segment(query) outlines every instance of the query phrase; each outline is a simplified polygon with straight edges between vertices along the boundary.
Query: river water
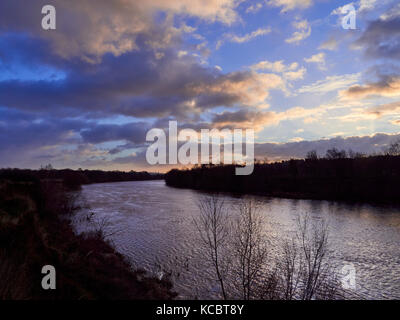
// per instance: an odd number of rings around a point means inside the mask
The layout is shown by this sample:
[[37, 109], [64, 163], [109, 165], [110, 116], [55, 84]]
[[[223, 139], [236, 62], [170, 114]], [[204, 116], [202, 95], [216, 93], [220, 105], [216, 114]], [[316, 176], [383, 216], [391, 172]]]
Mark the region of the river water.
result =
[[[133, 266], [143, 268], [156, 275], [171, 274], [175, 289], [181, 299], [210, 299], [218, 297], [218, 285], [210, 276], [210, 267], [202, 256], [198, 233], [193, 220], [199, 215], [198, 200], [206, 195], [202, 192], [186, 189], [177, 189], [166, 186], [164, 181], [136, 181], [130, 182], [95, 184], [83, 186], [80, 199], [82, 207], [72, 220], [77, 232], [89, 231], [95, 225], [102, 225], [109, 239], [120, 253], [126, 256]], [[298, 214], [308, 213], [313, 219], [323, 218], [329, 222], [329, 241], [332, 263], [338, 271], [345, 265], [353, 264], [356, 271], [356, 292], [372, 299], [400, 299], [400, 208], [391, 206], [359, 205], [327, 201], [281, 199], [255, 196], [254, 199], [259, 202], [259, 209], [263, 217], [265, 231], [268, 236], [272, 254], [275, 248], [294, 233]], [[232, 208], [240, 201], [240, 197], [224, 194], [226, 206]], [[93, 216], [89, 222], [87, 215]]]

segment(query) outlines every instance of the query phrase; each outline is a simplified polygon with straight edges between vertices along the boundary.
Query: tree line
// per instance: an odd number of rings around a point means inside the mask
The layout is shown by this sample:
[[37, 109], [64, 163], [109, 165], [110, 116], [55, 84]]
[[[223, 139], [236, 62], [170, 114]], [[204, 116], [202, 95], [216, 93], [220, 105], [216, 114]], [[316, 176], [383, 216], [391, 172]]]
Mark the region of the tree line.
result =
[[22, 169], [0, 169], [0, 180], [23, 181], [50, 180], [60, 180], [69, 189], [76, 189], [85, 184], [99, 183], [114, 182], [131, 181], [148, 180], [163, 179], [164, 174], [150, 173], [145, 171], [141, 172], [129, 171], [131, 172], [115, 171], [87, 170], [77, 169], [79, 170], [66, 169], [56, 170], [51, 165], [41, 166], [40, 170]]
[[310, 151], [304, 159], [294, 159], [271, 163], [264, 161], [255, 162], [254, 171], [250, 176], [235, 176], [236, 165], [204, 165], [182, 170], [174, 169], [165, 174], [166, 185], [175, 187], [214, 191], [230, 192], [246, 194], [261, 194], [280, 197], [297, 198], [360, 201], [395, 202], [400, 202], [400, 191], [398, 187], [400, 183], [400, 143], [391, 144], [383, 154], [369, 156], [351, 151], [339, 150], [335, 148], [328, 150], [324, 157], [319, 157], [315, 151]]

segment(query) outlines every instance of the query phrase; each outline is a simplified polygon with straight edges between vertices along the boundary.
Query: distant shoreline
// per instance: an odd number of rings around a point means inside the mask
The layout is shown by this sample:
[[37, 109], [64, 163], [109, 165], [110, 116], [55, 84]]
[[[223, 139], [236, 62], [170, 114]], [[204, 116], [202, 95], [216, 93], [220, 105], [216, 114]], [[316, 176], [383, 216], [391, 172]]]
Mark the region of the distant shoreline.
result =
[[172, 170], [165, 175], [165, 181], [168, 186], [214, 192], [227, 192], [235, 194], [249, 194], [273, 197], [293, 199], [339, 201], [353, 203], [362, 203], [396, 205], [400, 203], [400, 156], [372, 156], [359, 158], [298, 160], [292, 160], [273, 163], [259, 163], [255, 165], [253, 174], [246, 176], [235, 176], [235, 165], [202, 166], [187, 170]]
[[182, 187], [169, 185], [165, 184], [169, 187], [178, 189], [182, 189], [193, 190], [202, 192], [207, 193], [218, 193], [225, 194], [233, 196], [255, 196], [269, 198], [273, 199], [300, 200], [322, 201], [342, 203], [352, 205], [368, 205], [385, 206], [389, 206], [400, 207], [400, 202], [389, 201], [367, 200], [347, 199], [325, 198], [321, 198], [315, 197], [311, 195], [294, 193], [277, 193], [247, 192], [221, 191], [201, 189], [196, 189], [188, 187]]
[[27, 178], [33, 181], [48, 180], [58, 180], [63, 183], [66, 188], [71, 189], [78, 189], [83, 185], [98, 183], [108, 183], [113, 182], [134, 181], [159, 180], [164, 179], [164, 174], [156, 173], [150, 173], [145, 171], [141, 172], [129, 171], [131, 172], [115, 171], [89, 170], [55, 169], [50, 167], [46, 167], [38, 170], [24, 169], [0, 169], [0, 179], [4, 180], [21, 181], [25, 181]]

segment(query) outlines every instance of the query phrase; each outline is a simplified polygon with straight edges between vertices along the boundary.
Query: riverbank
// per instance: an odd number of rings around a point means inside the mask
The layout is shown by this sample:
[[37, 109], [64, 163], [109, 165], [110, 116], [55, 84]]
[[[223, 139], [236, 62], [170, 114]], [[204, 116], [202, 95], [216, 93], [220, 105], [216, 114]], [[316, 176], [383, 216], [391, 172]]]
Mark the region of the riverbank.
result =
[[198, 167], [186, 170], [172, 170], [165, 175], [165, 181], [168, 186], [216, 192], [228, 192], [240, 194], [253, 194], [284, 198], [326, 200], [357, 202], [366, 202], [396, 204], [400, 204], [400, 190], [398, 186], [400, 182], [400, 156], [372, 156], [359, 158], [291, 160], [273, 163], [255, 163], [253, 174], [246, 176], [235, 176], [235, 165], [204, 166]]
[[[55, 180], [40, 180], [27, 176], [24, 182], [20, 175], [18, 181], [0, 179], [0, 241], [2, 245], [0, 249], [0, 299], [20, 300], [25, 299], [70, 299], [74, 300], [89, 299], [171, 299], [175, 297], [171, 282], [147, 276], [143, 270], [133, 270], [127, 261], [104, 239], [101, 230], [95, 232], [78, 235], [75, 234], [70, 224], [70, 217], [74, 212], [73, 200], [62, 182]], [[41, 286], [42, 277], [41, 270], [44, 265], [53, 265], [56, 270], [56, 290], [44, 290]]]

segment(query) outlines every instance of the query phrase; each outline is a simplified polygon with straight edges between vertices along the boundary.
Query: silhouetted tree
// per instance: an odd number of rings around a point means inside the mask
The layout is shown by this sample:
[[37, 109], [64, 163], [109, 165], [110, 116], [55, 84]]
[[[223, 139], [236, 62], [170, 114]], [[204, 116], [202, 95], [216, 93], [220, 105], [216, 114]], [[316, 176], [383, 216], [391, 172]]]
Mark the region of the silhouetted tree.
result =
[[312, 150], [308, 152], [307, 151], [306, 160], [318, 160], [318, 156], [316, 150]]
[[242, 299], [247, 300], [254, 298], [255, 294], [255, 287], [263, 275], [262, 270], [266, 259], [267, 253], [266, 240], [263, 234], [262, 225], [262, 218], [253, 200], [243, 200], [238, 207], [239, 214], [233, 226], [233, 246], [235, 266], [234, 272], [238, 277], [242, 293]]
[[398, 140], [396, 141], [391, 143], [387, 149], [386, 148], [385, 154], [391, 156], [396, 156], [400, 155], [400, 140]]
[[224, 206], [224, 201], [216, 195], [208, 197], [203, 197], [198, 203], [200, 214], [198, 219], [194, 221], [198, 230], [203, 244], [210, 262], [213, 264], [218, 281], [220, 285], [221, 291], [224, 299], [227, 299], [227, 295], [225, 287], [225, 282], [227, 274], [226, 266], [222, 252], [224, 249], [227, 243], [229, 235], [229, 227], [227, 224], [228, 219], [226, 210]]
[[[253, 201], [244, 199], [237, 207], [237, 212], [232, 212], [227, 216], [224, 203], [220, 198], [214, 196], [201, 199], [199, 206], [200, 210], [199, 221], [195, 221], [207, 253], [206, 257], [213, 265], [224, 298], [239, 296], [243, 300], [258, 299], [307, 300], [316, 299], [333, 299], [339, 286], [334, 271], [329, 265], [328, 248], [328, 225], [323, 221], [313, 222], [308, 214], [298, 218], [296, 235], [283, 245], [283, 251], [272, 260], [267, 260], [267, 243], [263, 229], [264, 221]], [[271, 251], [275, 252], [279, 251], [279, 247], [270, 247]], [[224, 267], [226, 263], [230, 263], [229, 268]]]
[[204, 166], [189, 170], [172, 170], [165, 175], [165, 181], [168, 186], [214, 191], [232, 192], [244, 194], [259, 193], [272, 196], [319, 199], [369, 201], [400, 202], [400, 189], [396, 186], [400, 185], [400, 157], [387, 155], [365, 156], [361, 154], [348, 152], [352, 158], [344, 158], [345, 153], [336, 149], [329, 151], [329, 159], [321, 158], [312, 161], [300, 159], [270, 163], [255, 163], [253, 174], [246, 176], [235, 176], [235, 165]]
[[339, 151], [337, 148], [331, 148], [333, 149], [328, 149], [326, 153], [326, 158], [330, 160], [338, 159], [342, 159], [346, 158], [346, 151], [344, 150]]
[[41, 165], [40, 170], [54, 170], [53, 166], [50, 164], [46, 164], [48, 165]]
[[297, 223], [297, 235], [285, 243], [283, 247], [283, 254], [279, 264], [280, 274], [280, 283], [282, 298], [286, 300], [299, 299], [303, 300], [322, 299], [332, 299], [338, 289], [339, 285], [336, 280], [335, 271], [330, 267], [328, 256], [328, 226], [325, 221], [313, 222], [308, 214], [302, 216], [298, 216]]
[[356, 152], [351, 149], [349, 149], [347, 153], [349, 158], [354, 159], [361, 158], [365, 157], [365, 154], [358, 152]]

